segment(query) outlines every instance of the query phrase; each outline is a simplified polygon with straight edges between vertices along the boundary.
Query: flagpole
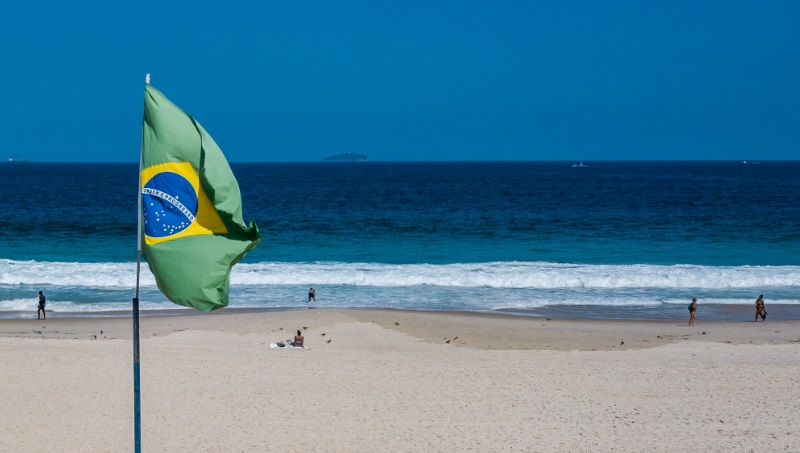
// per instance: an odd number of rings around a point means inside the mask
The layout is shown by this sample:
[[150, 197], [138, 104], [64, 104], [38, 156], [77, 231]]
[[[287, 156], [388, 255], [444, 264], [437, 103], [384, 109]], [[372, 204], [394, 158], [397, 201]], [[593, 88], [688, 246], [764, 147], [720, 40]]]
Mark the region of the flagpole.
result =
[[[139, 172], [139, 181], [137, 189], [137, 251], [136, 274], [136, 287], [132, 307], [133, 333], [133, 369], [134, 391], [134, 449], [135, 453], [141, 453], [141, 416], [140, 385], [140, 361], [139, 338], [139, 298], [142, 245], [142, 228], [143, 218], [142, 207], [141, 174], [143, 159], [143, 139], [140, 147]], [[146, 74], [145, 84], [149, 85], [150, 81], [150, 74]]]

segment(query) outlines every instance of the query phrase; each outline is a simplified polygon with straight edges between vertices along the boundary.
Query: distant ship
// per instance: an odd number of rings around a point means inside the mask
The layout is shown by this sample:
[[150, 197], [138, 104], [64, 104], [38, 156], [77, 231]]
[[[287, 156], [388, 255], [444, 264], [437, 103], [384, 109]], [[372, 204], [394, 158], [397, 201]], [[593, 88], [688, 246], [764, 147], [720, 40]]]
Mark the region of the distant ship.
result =
[[20, 159], [8, 158], [6, 162], [9, 163], [26, 163], [29, 162], [25, 159]]
[[370, 160], [367, 156], [357, 153], [349, 152], [347, 153], [332, 155], [324, 158], [323, 161], [330, 162], [362, 162]]
[[578, 164], [573, 164], [572, 166], [577, 168], [584, 167], [588, 167], [588, 165], [584, 164], [584, 162], [580, 161], [582, 162], [576, 163]]

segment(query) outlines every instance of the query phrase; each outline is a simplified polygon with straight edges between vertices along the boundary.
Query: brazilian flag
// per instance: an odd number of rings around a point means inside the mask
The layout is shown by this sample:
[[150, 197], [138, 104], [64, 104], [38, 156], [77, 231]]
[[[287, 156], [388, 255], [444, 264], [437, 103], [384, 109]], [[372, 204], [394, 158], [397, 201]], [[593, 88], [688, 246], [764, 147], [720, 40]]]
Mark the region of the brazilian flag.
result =
[[240, 191], [236, 180], [222, 152], [211, 137], [196, 120], [171, 102], [160, 92], [148, 84], [145, 89], [141, 174], [141, 186], [143, 221], [144, 256], [162, 293], [174, 303], [208, 312], [228, 305], [230, 268], [261, 242], [262, 237], [254, 221], [247, 225], [243, 221]]

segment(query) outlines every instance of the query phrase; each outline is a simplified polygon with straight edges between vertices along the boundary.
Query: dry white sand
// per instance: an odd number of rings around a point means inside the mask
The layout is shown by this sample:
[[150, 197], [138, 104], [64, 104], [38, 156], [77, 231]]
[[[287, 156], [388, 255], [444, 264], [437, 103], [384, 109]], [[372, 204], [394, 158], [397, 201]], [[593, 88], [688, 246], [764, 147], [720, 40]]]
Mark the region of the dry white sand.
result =
[[[800, 327], [799, 322], [735, 323], [699, 323], [691, 329], [678, 322], [628, 322], [549, 320], [486, 315], [319, 309], [274, 313], [239, 313], [224, 311], [206, 315], [142, 317], [141, 324], [142, 451], [284, 452], [705, 451], [800, 451]], [[0, 320], [0, 452], [116, 452], [133, 450], [131, 319], [54, 319], [46, 320]], [[295, 329], [303, 329], [308, 350], [269, 349], [268, 343], [290, 339]]]

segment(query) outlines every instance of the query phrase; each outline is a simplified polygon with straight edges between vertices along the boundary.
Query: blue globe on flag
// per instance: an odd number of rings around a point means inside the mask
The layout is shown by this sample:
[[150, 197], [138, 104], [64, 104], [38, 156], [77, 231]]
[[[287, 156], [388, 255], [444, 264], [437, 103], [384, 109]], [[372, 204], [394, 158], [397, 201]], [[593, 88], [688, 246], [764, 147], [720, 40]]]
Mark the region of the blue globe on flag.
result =
[[176, 173], [165, 171], [154, 175], [145, 185], [142, 190], [142, 197], [144, 212], [144, 231], [147, 236], [155, 238], [164, 238], [180, 233], [191, 225], [195, 220], [198, 208], [198, 199], [197, 194], [189, 181], [184, 177]]

